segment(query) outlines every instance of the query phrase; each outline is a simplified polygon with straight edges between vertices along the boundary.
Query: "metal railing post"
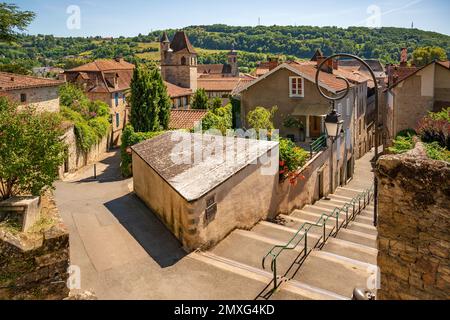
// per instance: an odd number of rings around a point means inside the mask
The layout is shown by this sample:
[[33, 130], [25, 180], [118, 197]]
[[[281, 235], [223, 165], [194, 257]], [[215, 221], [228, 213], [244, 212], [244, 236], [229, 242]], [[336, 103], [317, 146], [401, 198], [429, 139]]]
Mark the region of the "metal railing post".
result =
[[272, 263], [273, 263], [273, 267], [274, 279], [274, 292], [277, 288], [277, 276], [276, 263], [276, 259], [274, 259]]
[[304, 249], [305, 253], [304, 251], [304, 257], [308, 256], [307, 255], [308, 249], [307, 245], [308, 243], [308, 232], [305, 233]]

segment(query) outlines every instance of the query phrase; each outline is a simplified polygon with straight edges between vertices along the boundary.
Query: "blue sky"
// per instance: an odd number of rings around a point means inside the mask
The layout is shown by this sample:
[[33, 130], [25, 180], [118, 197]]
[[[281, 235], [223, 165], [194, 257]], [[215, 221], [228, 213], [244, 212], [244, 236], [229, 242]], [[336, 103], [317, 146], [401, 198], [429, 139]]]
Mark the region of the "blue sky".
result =
[[[450, 1], [446, 0], [368, 0], [322, 0], [318, 1], [284, 0], [146, 0], [0, 0], [16, 4], [22, 9], [33, 10], [38, 16], [28, 29], [29, 34], [53, 34], [59, 36], [132, 36], [140, 33], [145, 34], [153, 30], [184, 27], [189, 25], [222, 23], [232, 25], [257, 25], [259, 17], [262, 25], [294, 25], [335, 26], [344, 27], [356, 25], [366, 26], [366, 19], [371, 15], [367, 12], [370, 5], [376, 5], [381, 11], [381, 26], [410, 27], [413, 21], [416, 28], [443, 33], [450, 36], [450, 25], [449, 21]], [[80, 29], [68, 29], [66, 23], [69, 17], [66, 11], [71, 4], [79, 6], [81, 14], [81, 22]]]

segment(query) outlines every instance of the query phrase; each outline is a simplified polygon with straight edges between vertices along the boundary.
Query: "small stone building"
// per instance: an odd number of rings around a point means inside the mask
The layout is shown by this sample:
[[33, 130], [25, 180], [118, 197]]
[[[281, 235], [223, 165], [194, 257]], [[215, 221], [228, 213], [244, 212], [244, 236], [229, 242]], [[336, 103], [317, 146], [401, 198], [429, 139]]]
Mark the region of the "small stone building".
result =
[[59, 102], [60, 101], [58, 92], [59, 88], [64, 82], [62, 81], [46, 78], [42, 78], [10, 73], [0, 72], [0, 96], [5, 96], [14, 101], [20, 106], [34, 106], [38, 112], [59, 112], [60, 109]]
[[182, 243], [187, 252], [201, 247], [214, 245], [237, 228], [249, 229], [262, 219], [274, 216], [277, 212], [278, 202], [273, 197], [278, 184], [278, 142], [263, 141], [239, 138], [176, 132], [169, 132], [150, 140], [146, 141], [132, 147], [132, 161], [134, 177], [134, 191], [163, 222]]

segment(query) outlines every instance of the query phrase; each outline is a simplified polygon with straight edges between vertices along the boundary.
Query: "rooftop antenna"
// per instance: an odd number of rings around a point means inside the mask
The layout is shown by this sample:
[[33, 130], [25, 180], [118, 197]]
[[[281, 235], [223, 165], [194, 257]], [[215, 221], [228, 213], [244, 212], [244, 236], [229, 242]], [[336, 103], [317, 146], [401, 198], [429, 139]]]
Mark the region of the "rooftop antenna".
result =
[[261, 24], [261, 19], [262, 18], [258, 17], [258, 26], [262, 25]]
[[411, 29], [414, 29], [414, 22], [412, 22], [411, 27]]

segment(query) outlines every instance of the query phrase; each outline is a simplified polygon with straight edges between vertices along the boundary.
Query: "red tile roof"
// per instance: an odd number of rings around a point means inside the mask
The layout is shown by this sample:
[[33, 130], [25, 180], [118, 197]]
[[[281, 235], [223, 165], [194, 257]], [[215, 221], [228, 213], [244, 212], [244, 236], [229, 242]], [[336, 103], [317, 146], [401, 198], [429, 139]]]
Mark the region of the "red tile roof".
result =
[[175, 98], [180, 97], [192, 95], [192, 91], [193, 90], [180, 87], [165, 81], [165, 86], [166, 84], [168, 94], [171, 98]]
[[227, 77], [223, 78], [199, 78], [197, 82], [198, 87], [207, 91], [214, 91], [218, 92], [222, 91], [226, 92], [230, 92], [234, 90], [241, 80], [241, 78], [235, 77]]
[[[338, 79], [336, 75], [324, 72], [321, 72], [319, 76], [319, 82], [323, 83], [326, 86], [336, 91], [337, 92], [345, 90], [347, 86], [343, 80]], [[302, 74], [306, 76], [314, 82], [317, 70], [317, 62], [290, 62], [288, 64]]]
[[46, 78], [42, 78], [31, 76], [22, 75], [4, 72], [0, 72], [0, 91], [5, 91], [19, 89], [44, 87], [59, 86], [65, 83], [63, 81]]
[[66, 71], [67, 72], [100, 72], [109, 71], [128, 70], [132, 70], [136, 67], [134, 65], [123, 60], [117, 61], [113, 59], [108, 60], [96, 60], [92, 62]]
[[438, 61], [439, 64], [444, 67], [450, 69], [450, 61], [448, 60], [446, 61]]
[[171, 115], [170, 119], [169, 128], [175, 130], [184, 129], [189, 130], [193, 128], [200, 121], [205, 117], [208, 112], [207, 110], [203, 110], [191, 109], [187, 110], [179, 109], [171, 109]]

